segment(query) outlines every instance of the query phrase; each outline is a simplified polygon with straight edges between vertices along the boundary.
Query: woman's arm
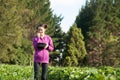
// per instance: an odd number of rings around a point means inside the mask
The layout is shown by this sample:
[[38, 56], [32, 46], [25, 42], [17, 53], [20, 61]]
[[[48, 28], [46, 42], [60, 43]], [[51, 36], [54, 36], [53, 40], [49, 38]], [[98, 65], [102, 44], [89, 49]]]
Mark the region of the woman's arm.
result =
[[49, 37], [49, 41], [47, 49], [50, 51], [53, 51], [54, 49], [53, 41], [52, 41], [51, 37]]
[[32, 41], [33, 43], [34, 50], [37, 50], [37, 44], [35, 36]]

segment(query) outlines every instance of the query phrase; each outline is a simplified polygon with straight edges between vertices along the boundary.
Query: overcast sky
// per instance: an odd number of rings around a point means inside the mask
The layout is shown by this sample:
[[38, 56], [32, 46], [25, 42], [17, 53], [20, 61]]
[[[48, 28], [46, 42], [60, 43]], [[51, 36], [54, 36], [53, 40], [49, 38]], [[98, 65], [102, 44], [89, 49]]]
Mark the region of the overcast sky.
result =
[[61, 15], [64, 17], [64, 18], [61, 23], [62, 30], [65, 32], [67, 32], [74, 22], [76, 18], [76, 17], [78, 14], [81, 8], [81, 7], [85, 5], [86, 0], [50, 0], [51, 4], [51, 7], [54, 12], [54, 14]]

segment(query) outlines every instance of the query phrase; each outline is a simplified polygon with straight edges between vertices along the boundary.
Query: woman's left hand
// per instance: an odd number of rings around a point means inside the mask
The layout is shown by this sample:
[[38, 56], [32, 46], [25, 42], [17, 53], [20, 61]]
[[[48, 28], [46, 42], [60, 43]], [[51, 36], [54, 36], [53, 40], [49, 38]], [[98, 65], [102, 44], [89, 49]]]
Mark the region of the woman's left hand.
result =
[[43, 47], [46, 49], [48, 46], [48, 44], [45, 45], [47, 46]]

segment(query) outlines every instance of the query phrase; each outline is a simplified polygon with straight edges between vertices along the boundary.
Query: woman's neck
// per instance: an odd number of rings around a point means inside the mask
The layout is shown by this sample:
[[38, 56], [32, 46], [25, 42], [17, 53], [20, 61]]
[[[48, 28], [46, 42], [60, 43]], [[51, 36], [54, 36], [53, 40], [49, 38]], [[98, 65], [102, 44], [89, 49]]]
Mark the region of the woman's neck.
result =
[[42, 39], [45, 35], [46, 34], [41, 34], [40, 36]]

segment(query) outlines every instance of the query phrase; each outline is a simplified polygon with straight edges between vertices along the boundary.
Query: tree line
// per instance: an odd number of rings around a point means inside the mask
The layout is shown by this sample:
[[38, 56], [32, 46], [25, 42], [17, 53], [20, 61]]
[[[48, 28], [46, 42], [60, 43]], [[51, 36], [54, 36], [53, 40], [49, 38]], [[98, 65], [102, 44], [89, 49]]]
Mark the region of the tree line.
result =
[[88, 53], [88, 61], [87, 61], [89, 65], [94, 66], [100, 66], [104, 65], [111, 66], [120, 66], [120, 61], [119, 63], [120, 57], [120, 49], [119, 51], [120, 45], [120, 7], [117, 6], [120, 5], [120, 1], [118, 0], [89, 0], [91, 1], [86, 1], [86, 4], [79, 13], [79, 14], [76, 19], [75, 23], [77, 24], [78, 28], [81, 28], [82, 30], [82, 32], [85, 38], [84, 40], [86, 44], [86, 49]]
[[118, 0], [92, 0], [86, 1], [86, 5], [82, 7], [82, 8], [77, 16], [75, 21], [73, 25], [72, 25], [67, 33], [63, 32], [60, 25], [63, 18], [61, 15], [59, 15], [53, 14], [53, 10], [50, 7], [50, 1], [48, 0], [8, 0], [0, 0], [0, 63], [18, 64], [21, 65], [32, 65], [33, 63], [33, 54], [32, 37], [35, 35], [36, 31], [36, 25], [39, 23], [44, 23], [48, 24], [48, 29], [46, 33], [47, 34], [49, 34], [52, 38], [54, 43], [55, 49], [53, 52], [50, 52], [50, 65], [72, 66], [103, 66], [101, 65], [110, 66], [120, 66], [120, 61], [119, 63], [120, 57], [120, 36], [119, 38], [120, 32], [120, 7], [119, 9], [120, 1]]

